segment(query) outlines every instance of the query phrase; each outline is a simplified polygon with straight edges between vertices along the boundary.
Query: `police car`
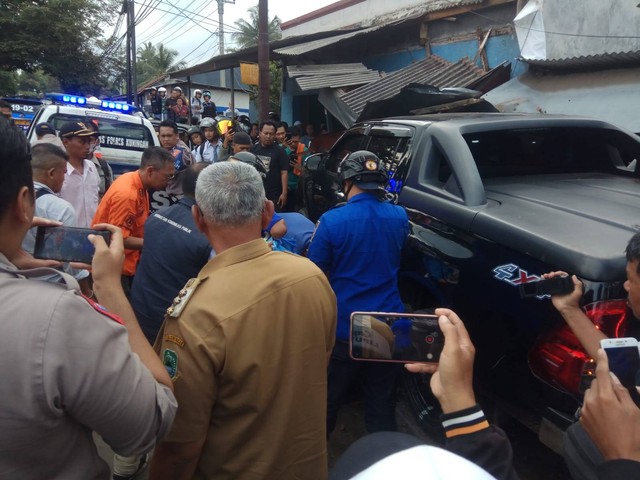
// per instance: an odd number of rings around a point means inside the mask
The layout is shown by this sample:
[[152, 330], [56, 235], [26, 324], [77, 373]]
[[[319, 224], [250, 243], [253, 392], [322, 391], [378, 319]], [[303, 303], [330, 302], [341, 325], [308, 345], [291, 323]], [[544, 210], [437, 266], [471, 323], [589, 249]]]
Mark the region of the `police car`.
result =
[[[114, 177], [139, 168], [142, 153], [148, 146], [160, 146], [159, 139], [151, 122], [140, 114], [135, 106], [120, 102], [63, 94], [46, 94], [46, 100], [52, 103], [42, 106], [35, 116], [26, 135], [31, 143], [36, 139], [35, 126], [43, 122], [52, 123], [57, 131], [67, 121], [80, 121], [97, 120], [99, 131], [101, 157], [109, 163], [113, 171]], [[177, 200], [164, 191], [153, 191], [150, 196], [150, 208], [155, 210], [169, 205]]]
[[67, 121], [79, 121], [84, 122], [95, 119], [98, 123], [102, 156], [111, 166], [115, 176], [137, 169], [140, 163], [142, 153], [148, 146], [159, 146], [160, 142], [150, 121], [137, 113], [136, 107], [125, 103], [71, 95], [59, 94], [47, 94], [46, 98], [53, 103], [42, 106], [33, 119], [27, 134], [30, 141], [36, 140], [35, 126], [40, 123], [47, 122], [52, 123], [57, 131]]
[[34, 117], [43, 104], [42, 100], [35, 98], [21, 96], [23, 97], [4, 97], [0, 99], [10, 103], [12, 110], [12, 119], [15, 125], [27, 132], [31, 123], [32, 123]]

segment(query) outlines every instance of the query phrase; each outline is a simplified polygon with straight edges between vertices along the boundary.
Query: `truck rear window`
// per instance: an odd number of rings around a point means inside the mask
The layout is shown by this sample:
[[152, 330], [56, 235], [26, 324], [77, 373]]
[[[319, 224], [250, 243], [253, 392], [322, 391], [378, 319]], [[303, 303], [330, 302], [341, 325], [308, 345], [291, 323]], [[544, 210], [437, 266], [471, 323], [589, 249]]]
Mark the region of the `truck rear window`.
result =
[[640, 158], [640, 143], [623, 132], [599, 128], [554, 127], [554, 128], [503, 130], [463, 134], [464, 138], [474, 158], [482, 178], [508, 176], [571, 173], [602, 172], [610, 173], [633, 174]]

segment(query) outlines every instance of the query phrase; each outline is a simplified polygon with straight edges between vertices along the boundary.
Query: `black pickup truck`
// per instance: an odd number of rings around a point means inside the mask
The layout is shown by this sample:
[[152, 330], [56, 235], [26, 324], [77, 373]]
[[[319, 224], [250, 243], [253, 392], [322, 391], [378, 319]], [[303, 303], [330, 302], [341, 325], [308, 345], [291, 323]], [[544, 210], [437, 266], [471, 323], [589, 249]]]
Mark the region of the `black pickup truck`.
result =
[[[349, 152], [365, 149], [375, 152], [385, 163], [390, 173], [389, 194], [410, 213], [411, 233], [403, 257], [399, 281], [404, 302], [415, 310], [447, 305], [457, 311], [465, 321], [477, 350], [475, 379], [480, 393], [500, 409], [538, 432], [542, 441], [557, 451], [560, 434], [573, 420], [590, 361], [547, 297], [520, 299], [518, 285], [540, 279], [542, 273], [560, 269], [577, 275], [585, 283], [584, 308], [590, 319], [610, 336], [624, 336], [627, 322], [636, 321], [627, 309], [622, 285], [625, 278], [624, 247], [640, 224], [640, 138], [607, 123], [583, 118], [542, 115], [480, 114], [453, 114], [368, 121], [351, 127], [326, 154], [308, 157], [301, 185], [306, 213], [314, 221], [328, 208], [344, 200], [337, 183], [340, 160]], [[405, 385], [419, 421], [425, 428], [437, 423], [437, 410], [425, 377], [409, 376]]]

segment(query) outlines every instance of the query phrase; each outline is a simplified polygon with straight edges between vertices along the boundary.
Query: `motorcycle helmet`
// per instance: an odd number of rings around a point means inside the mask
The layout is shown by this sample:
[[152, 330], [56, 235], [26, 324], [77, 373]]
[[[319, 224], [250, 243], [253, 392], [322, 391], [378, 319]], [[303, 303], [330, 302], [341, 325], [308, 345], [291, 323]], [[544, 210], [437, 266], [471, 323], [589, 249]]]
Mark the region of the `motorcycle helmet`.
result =
[[236, 121], [237, 130], [242, 131], [248, 134], [250, 133], [251, 129], [251, 122], [248, 116], [244, 115], [239, 115]]
[[155, 86], [151, 86], [149, 90], [152, 91], [157, 91], [157, 88]]
[[194, 96], [198, 94], [199, 92], [201, 95], [202, 91], [199, 89], [195, 89], [194, 92]]
[[231, 155], [229, 158], [230, 161], [239, 161], [254, 166], [263, 179], [267, 176], [267, 171], [264, 165], [256, 155], [252, 153], [247, 151], [243, 151]]
[[199, 133], [197, 134], [201, 134], [201, 131], [199, 126], [192, 126], [188, 131], [188, 137], [190, 138], [192, 134]]
[[159, 87], [158, 89], [158, 93], [166, 93], [167, 91], [165, 87]]
[[207, 97], [211, 98], [211, 92], [207, 90], [206, 89], [203, 93], [203, 97]]
[[388, 178], [385, 168], [379, 158], [371, 152], [364, 150], [349, 153], [340, 164], [340, 173], [339, 178], [341, 185], [347, 180], [351, 180], [356, 186], [362, 190], [383, 190], [386, 185]]
[[205, 128], [210, 128], [215, 129], [216, 127], [216, 121], [212, 118], [208, 117], [204, 117], [200, 122], [199, 127], [200, 131], [204, 131]]
[[174, 86], [172, 90], [174, 91], [178, 91], [178, 92], [182, 93], [182, 91], [181, 87], [177, 86]]

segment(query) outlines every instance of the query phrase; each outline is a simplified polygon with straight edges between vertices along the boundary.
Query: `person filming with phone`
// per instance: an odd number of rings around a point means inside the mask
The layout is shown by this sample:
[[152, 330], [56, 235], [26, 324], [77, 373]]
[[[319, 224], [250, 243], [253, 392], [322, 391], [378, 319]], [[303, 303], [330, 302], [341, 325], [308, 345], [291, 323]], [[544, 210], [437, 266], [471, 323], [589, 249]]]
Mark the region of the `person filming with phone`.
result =
[[[0, 375], [0, 478], [42, 479], [105, 478], [109, 477], [109, 467], [98, 455], [92, 436], [94, 430], [119, 454], [128, 455], [145, 453], [170, 429], [177, 408], [171, 380], [165, 368], [145, 338], [127, 301], [119, 281], [124, 250], [121, 230], [108, 224], [95, 227], [110, 230], [112, 243], [108, 246], [100, 235], [88, 237], [96, 249], [92, 262], [93, 288], [101, 306], [80, 295], [78, 284], [74, 278], [60, 271], [43, 267], [52, 263], [26, 256], [20, 246], [28, 230], [33, 226], [35, 199], [28, 141], [22, 132], [0, 118], [0, 300], [3, 306], [3, 315], [0, 324], [0, 362], [7, 366]], [[55, 281], [41, 279], [54, 275]]]
[[[596, 377], [590, 389], [585, 395], [580, 421], [570, 427], [565, 434], [564, 443], [564, 458], [574, 479], [597, 479], [603, 469], [616, 468], [631, 468], [636, 476], [621, 476], [618, 478], [640, 478], [640, 463], [632, 462], [623, 462], [624, 459], [640, 461], [640, 411], [632, 399], [629, 391], [622, 392], [619, 379], [609, 376], [609, 365], [606, 354], [600, 351], [601, 344], [607, 345], [607, 336], [593, 324], [579, 306], [583, 293], [583, 285], [574, 274], [572, 278], [574, 285], [574, 291], [566, 295], [555, 295], [551, 297], [553, 304], [576, 336], [589, 356], [598, 362]], [[627, 337], [640, 338], [640, 233], [636, 233], [630, 240], [626, 248], [626, 269], [627, 279], [623, 284], [628, 296], [627, 302], [633, 318], [629, 318], [626, 333]], [[564, 272], [558, 271], [543, 275], [544, 279], [568, 275]], [[634, 451], [622, 447], [633, 443]], [[618, 461], [612, 468], [610, 461]]]

